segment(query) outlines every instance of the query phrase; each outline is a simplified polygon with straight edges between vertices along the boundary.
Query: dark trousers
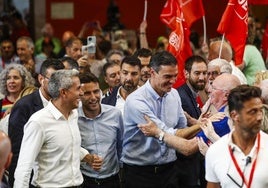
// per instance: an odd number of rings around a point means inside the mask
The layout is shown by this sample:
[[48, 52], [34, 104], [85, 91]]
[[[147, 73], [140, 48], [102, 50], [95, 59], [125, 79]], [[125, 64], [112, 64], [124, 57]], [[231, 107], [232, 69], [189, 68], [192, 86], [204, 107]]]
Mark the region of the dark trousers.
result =
[[177, 174], [176, 169], [174, 165], [174, 163], [169, 163], [167, 164], [162, 165], [142, 166], [130, 165], [124, 164], [124, 166], [125, 188], [178, 188], [177, 181]]
[[205, 188], [206, 186], [205, 175], [204, 158], [201, 153], [197, 152], [189, 156], [185, 156], [179, 153], [177, 153], [176, 167], [177, 167], [178, 173], [178, 184], [180, 188]]
[[120, 183], [118, 174], [107, 178], [101, 179], [93, 178], [86, 176], [83, 173], [84, 182], [82, 187], [85, 188], [120, 188]]

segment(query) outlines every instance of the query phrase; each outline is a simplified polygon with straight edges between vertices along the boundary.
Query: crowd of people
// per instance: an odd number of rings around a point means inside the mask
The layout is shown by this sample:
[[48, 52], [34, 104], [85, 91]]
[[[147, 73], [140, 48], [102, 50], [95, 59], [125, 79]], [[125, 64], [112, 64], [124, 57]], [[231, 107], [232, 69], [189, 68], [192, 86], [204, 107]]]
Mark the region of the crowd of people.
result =
[[[265, 159], [268, 155], [268, 74], [265, 62], [258, 48], [254, 45], [255, 33], [254, 20], [249, 19], [249, 34], [245, 51], [243, 64], [237, 66], [233, 60], [234, 54], [228, 41], [223, 41], [219, 38], [211, 40], [209, 44], [203, 43], [201, 49], [193, 40], [193, 55], [186, 59], [184, 70], [185, 83], [177, 88], [173, 88], [178, 76], [178, 60], [167, 49], [168, 40], [165, 36], [158, 37], [156, 49], [149, 48], [146, 35], [147, 21], [141, 22], [138, 35], [130, 40], [126, 37], [129, 31], [121, 30], [111, 33], [103, 32], [97, 21], [92, 35], [96, 37], [96, 43], [88, 43], [84, 35], [86, 25], [77, 37], [72, 31], [63, 32], [61, 41], [53, 35], [53, 27], [48, 22], [42, 30], [43, 36], [35, 41], [28, 36], [19, 36], [14, 44], [11, 39], [4, 39], [0, 44], [1, 55], [0, 72], [1, 111], [0, 134], [0, 187], [42, 187], [137, 188], [179, 188], [254, 187], [268, 187], [267, 163]], [[97, 51], [92, 53], [92, 48]]]

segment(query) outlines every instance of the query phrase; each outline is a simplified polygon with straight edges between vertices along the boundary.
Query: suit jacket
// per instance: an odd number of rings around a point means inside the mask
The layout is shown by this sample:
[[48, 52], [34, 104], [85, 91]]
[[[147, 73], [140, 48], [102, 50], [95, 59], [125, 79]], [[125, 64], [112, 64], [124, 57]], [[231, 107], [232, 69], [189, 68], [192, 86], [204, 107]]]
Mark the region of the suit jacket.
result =
[[[180, 153], [177, 152], [177, 159], [176, 164], [178, 168], [179, 186], [180, 187], [200, 187], [200, 182], [202, 188], [204, 179], [203, 174], [199, 172], [202, 171], [201, 160], [202, 162], [202, 157], [200, 153], [198, 152], [193, 154], [189, 156], [185, 156]], [[177, 92], [178, 91], [181, 98], [182, 106], [183, 110], [187, 112], [188, 114], [194, 118], [198, 119], [201, 114], [201, 111], [191, 90], [187, 84], [186, 83], [181, 86], [181, 87], [177, 88]]]
[[114, 88], [113, 89], [112, 93], [108, 96], [102, 99], [101, 103], [104, 104], [115, 106], [116, 105], [117, 97], [117, 93], [120, 87], [121, 86], [118, 86]]
[[201, 111], [196, 101], [196, 98], [194, 97], [192, 92], [188, 85], [186, 83], [181, 86], [182, 87], [177, 88], [178, 91], [181, 98], [182, 103], [182, 107], [184, 111], [185, 111], [191, 116], [194, 118], [198, 119], [201, 114]]
[[31, 116], [31, 115], [44, 107], [38, 89], [37, 91], [25, 96], [16, 102], [12, 109], [9, 120], [8, 131], [10, 139], [11, 139], [13, 156], [9, 170], [9, 178], [10, 186], [13, 187], [14, 179], [14, 173], [16, 168], [20, 150], [22, 140], [24, 132], [24, 126]]

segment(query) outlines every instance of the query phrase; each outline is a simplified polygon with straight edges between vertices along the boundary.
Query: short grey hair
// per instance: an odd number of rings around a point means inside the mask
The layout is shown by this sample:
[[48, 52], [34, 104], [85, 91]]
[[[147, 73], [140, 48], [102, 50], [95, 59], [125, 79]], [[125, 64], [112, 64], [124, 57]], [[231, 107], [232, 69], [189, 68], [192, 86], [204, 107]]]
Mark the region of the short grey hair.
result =
[[208, 67], [215, 66], [219, 67], [220, 68], [220, 72], [223, 73], [227, 73], [231, 74], [232, 72], [232, 68], [229, 62], [224, 59], [216, 58], [218, 59], [214, 59], [208, 63]]
[[9, 64], [5, 69], [4, 68], [0, 75], [0, 92], [5, 96], [9, 95], [9, 93], [7, 89], [7, 80], [8, 74], [9, 74], [11, 70], [17, 70], [22, 78], [22, 86], [21, 90], [26, 87], [31, 86], [32, 86], [35, 84], [35, 80], [32, 76], [30, 72], [22, 65], [21, 64], [11, 63], [13, 64]]
[[20, 37], [19, 39], [17, 39], [16, 43], [23, 41], [26, 41], [27, 45], [29, 49], [34, 49], [34, 44], [33, 40], [29, 37], [25, 36]]
[[54, 72], [51, 76], [49, 80], [48, 87], [48, 91], [52, 98], [53, 99], [54, 99], [58, 98], [60, 94], [60, 90], [63, 89], [68, 89], [73, 86], [73, 82], [72, 78], [77, 76], [78, 78], [79, 74], [79, 71], [74, 69], [70, 70], [65, 70], [65, 69], [63, 70], [59, 70]]

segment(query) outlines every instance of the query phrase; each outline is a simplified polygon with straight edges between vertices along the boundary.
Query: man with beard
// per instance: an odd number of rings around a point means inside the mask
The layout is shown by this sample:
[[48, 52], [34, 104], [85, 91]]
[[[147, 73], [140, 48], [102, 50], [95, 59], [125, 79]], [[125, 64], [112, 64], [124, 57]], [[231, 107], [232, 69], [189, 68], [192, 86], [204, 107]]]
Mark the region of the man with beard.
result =
[[261, 90], [257, 87], [245, 85], [241, 85], [231, 90], [228, 99], [229, 113], [235, 127], [230, 134], [224, 136], [209, 148], [206, 155], [206, 178], [208, 182], [208, 187], [210, 188], [245, 187], [267, 187], [268, 183], [268, 176], [267, 172], [268, 166], [267, 160], [268, 150], [268, 136], [260, 130], [263, 116], [263, 105], [261, 97]]
[[[205, 60], [200, 56], [195, 55], [188, 58], [185, 63], [185, 72], [186, 83], [178, 88], [177, 89], [181, 98], [183, 110], [187, 113], [193, 118], [198, 119], [201, 114], [201, 112], [197, 99], [200, 91], [204, 90], [207, 80], [207, 65]], [[202, 163], [202, 155], [198, 152], [190, 156], [185, 156], [180, 153], [177, 153], [177, 159], [176, 164], [178, 167], [179, 187], [190, 187], [206, 187], [201, 184], [205, 181], [204, 176], [204, 169]], [[188, 121], [188, 126], [192, 126], [189, 123]]]
[[82, 104], [78, 109], [78, 123], [82, 140], [80, 145], [90, 153], [80, 157], [90, 158], [92, 162], [88, 164], [84, 163], [81, 163], [81, 169], [84, 179], [83, 187], [96, 187], [116, 188], [120, 187], [119, 182], [119, 162], [121, 155], [122, 148], [123, 126], [122, 114], [118, 108], [108, 105], [100, 104], [101, 92], [99, 85], [99, 81], [97, 77], [90, 73], [80, 74], [80, 80], [84, 94], [81, 98]]
[[146, 81], [150, 78], [151, 74], [150, 76], [150, 69], [149, 64], [152, 54], [152, 53], [149, 49], [143, 48], [139, 49], [134, 53], [134, 56], [138, 57], [140, 59], [142, 67], [141, 70], [141, 74], [140, 78], [139, 85], [140, 86], [144, 85]]
[[122, 113], [123, 115], [125, 101], [128, 95], [137, 89], [140, 78], [141, 64], [140, 60], [137, 57], [133, 56], [128, 56], [123, 59], [121, 65], [120, 76], [120, 80], [121, 86], [114, 88], [111, 94], [111, 95], [108, 96], [102, 99], [102, 103], [111, 105], [117, 107]]

